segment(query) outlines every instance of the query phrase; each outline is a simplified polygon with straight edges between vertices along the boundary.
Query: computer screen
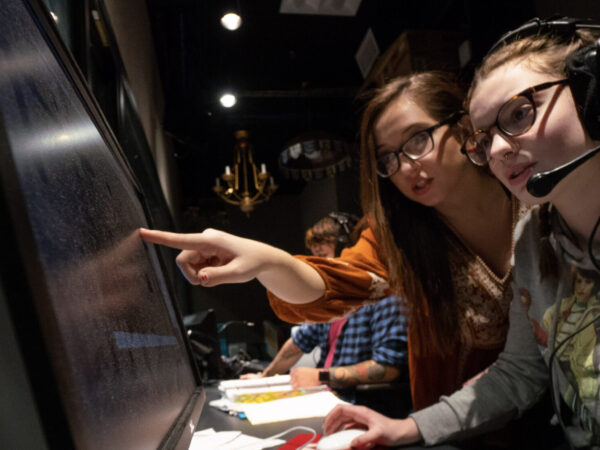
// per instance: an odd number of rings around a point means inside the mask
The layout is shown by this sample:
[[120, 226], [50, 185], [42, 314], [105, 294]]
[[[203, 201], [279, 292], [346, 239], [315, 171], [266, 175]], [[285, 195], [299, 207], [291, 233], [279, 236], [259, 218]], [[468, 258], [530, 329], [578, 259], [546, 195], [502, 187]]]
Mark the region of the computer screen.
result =
[[[171, 290], [164, 276], [161, 261], [153, 246], [142, 242], [137, 231], [139, 227], [149, 227], [143, 191], [125, 161], [119, 147], [54, 29], [35, 3], [24, 0], [3, 0], [0, 16], [0, 223], [4, 242], [0, 275], [0, 300], [5, 301], [16, 340], [15, 351], [22, 357], [35, 418], [41, 423], [42, 439], [49, 448], [123, 449], [187, 448], [205, 397]], [[8, 405], [1, 405], [2, 423], [11, 418]]]
[[219, 337], [215, 312], [213, 308], [201, 311], [185, 316], [183, 320], [192, 347], [192, 351], [203, 381], [207, 382], [223, 378], [224, 374], [224, 370], [221, 352], [221, 342]]

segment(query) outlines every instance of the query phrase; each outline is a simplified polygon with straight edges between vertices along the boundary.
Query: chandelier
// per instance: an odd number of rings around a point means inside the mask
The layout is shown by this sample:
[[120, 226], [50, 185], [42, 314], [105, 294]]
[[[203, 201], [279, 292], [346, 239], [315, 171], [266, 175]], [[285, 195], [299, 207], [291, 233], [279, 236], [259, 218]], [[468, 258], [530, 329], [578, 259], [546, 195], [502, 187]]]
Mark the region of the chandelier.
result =
[[278, 188], [266, 168], [266, 164], [260, 164], [260, 171], [254, 162], [253, 148], [248, 139], [248, 132], [244, 130], [237, 130], [234, 134], [236, 141], [233, 154], [233, 166], [226, 165], [223, 173], [217, 177], [213, 189], [216, 194], [227, 203], [239, 206], [241, 210], [249, 216], [256, 205], [266, 202]]

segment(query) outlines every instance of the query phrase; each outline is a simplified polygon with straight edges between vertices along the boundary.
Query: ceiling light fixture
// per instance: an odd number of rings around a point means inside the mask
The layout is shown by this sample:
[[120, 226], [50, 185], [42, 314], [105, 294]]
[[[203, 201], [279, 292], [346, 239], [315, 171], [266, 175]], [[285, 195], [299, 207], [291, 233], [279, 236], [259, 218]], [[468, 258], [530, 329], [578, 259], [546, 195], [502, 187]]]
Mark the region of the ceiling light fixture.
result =
[[330, 133], [316, 132], [309, 132], [296, 137], [286, 144], [279, 156], [279, 168], [284, 177], [290, 179], [302, 179], [306, 181], [328, 177], [333, 177], [337, 174], [351, 167], [352, 160], [348, 143], [344, 140]]
[[237, 100], [234, 94], [227, 93], [223, 95], [222, 95], [220, 99], [220, 102], [224, 108], [230, 108], [232, 107], [236, 104]]
[[222, 16], [220, 21], [222, 26], [228, 30], [233, 31], [239, 29], [242, 23], [242, 18], [237, 13], [229, 12]]
[[[217, 195], [227, 203], [239, 206], [241, 211], [249, 215], [256, 205], [266, 202], [278, 188], [266, 168], [266, 164], [260, 164], [260, 171], [254, 162], [253, 148], [248, 139], [248, 130], [238, 130], [234, 133], [236, 140], [233, 155], [233, 166], [226, 165], [222, 175], [216, 178], [213, 190]], [[226, 186], [221, 185], [221, 179], [225, 182]]]

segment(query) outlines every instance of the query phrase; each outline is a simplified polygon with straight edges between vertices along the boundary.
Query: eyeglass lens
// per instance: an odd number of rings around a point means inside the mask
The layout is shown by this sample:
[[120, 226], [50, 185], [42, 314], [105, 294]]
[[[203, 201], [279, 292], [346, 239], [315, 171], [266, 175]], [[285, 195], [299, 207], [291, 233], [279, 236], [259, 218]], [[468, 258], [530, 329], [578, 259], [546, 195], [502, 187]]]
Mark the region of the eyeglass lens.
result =
[[[500, 109], [495, 124], [501, 132], [509, 136], [518, 136], [528, 131], [536, 120], [536, 109], [532, 97], [533, 93], [541, 91], [560, 84], [568, 83], [568, 79], [562, 79], [548, 82], [537, 85], [526, 90], [509, 100]], [[488, 163], [492, 139], [489, 131], [483, 131], [479, 130], [467, 138], [463, 147], [467, 155], [472, 162], [478, 165], [484, 165]]]
[[402, 150], [406, 155], [412, 159], [416, 159], [422, 156], [429, 151], [433, 147], [430, 133], [426, 131], [423, 131], [416, 134], [409, 139], [404, 146]]
[[511, 136], [516, 136], [524, 133], [531, 127], [535, 120], [535, 107], [529, 98], [524, 95], [521, 95], [511, 100], [504, 105], [499, 112], [497, 122], [500, 129], [507, 134]]
[[[533, 124], [535, 120], [536, 113], [534, 105], [529, 97], [525, 95], [519, 95], [510, 100], [502, 106], [498, 113], [496, 124], [503, 133], [509, 136], [518, 136], [528, 131]], [[465, 149], [472, 162], [478, 165], [485, 165], [489, 160], [489, 153], [491, 146], [492, 140], [489, 132], [480, 131], [469, 137], [465, 144]]]
[[378, 157], [376, 163], [376, 169], [379, 175], [386, 177], [392, 176], [396, 172], [399, 170], [401, 163], [401, 154], [412, 160], [416, 160], [428, 153], [433, 147], [432, 139], [429, 131], [424, 130], [413, 135], [402, 147], [399, 151], [386, 153]]

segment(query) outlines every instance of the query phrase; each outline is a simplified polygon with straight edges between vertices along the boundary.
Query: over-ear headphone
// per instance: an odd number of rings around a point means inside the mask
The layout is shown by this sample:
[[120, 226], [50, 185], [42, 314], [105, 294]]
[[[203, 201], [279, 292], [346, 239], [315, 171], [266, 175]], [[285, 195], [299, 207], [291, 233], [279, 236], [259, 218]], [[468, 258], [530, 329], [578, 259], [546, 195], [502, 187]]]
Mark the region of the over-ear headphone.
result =
[[[592, 44], [582, 47], [576, 50], [567, 57], [565, 71], [580, 118], [590, 137], [595, 140], [600, 140], [600, 38]], [[596, 24], [580, 19], [564, 17], [555, 19], [544, 20], [537, 18], [532, 19], [516, 29], [506, 33], [492, 46], [487, 55], [494, 53], [499, 47], [522, 38], [538, 34], [550, 34], [571, 38], [578, 29], [600, 30], [600, 24]]]
[[340, 232], [337, 237], [335, 244], [335, 255], [338, 257], [342, 249], [351, 245], [352, 243], [352, 233], [359, 220], [359, 218], [355, 215], [343, 212], [330, 212], [328, 216], [336, 221], [340, 226]]

